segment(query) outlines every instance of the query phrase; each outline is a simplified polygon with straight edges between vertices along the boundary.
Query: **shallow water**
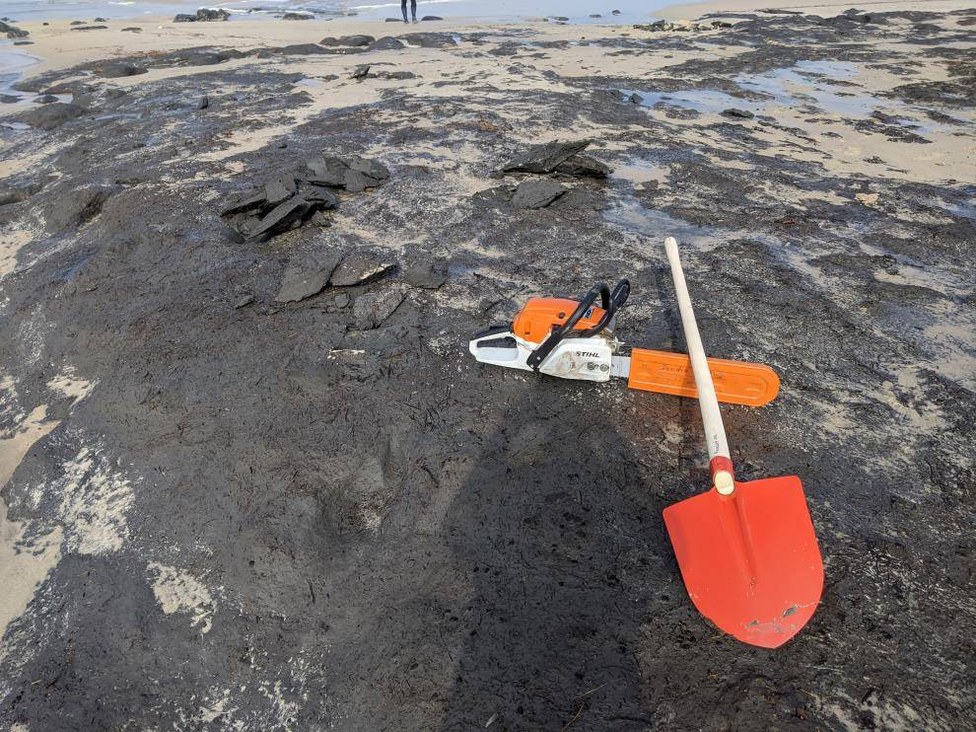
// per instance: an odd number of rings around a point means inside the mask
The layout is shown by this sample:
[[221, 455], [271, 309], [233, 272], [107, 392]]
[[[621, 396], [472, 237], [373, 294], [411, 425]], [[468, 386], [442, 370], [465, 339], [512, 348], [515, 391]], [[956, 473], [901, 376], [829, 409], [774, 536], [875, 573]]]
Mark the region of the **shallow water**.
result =
[[[141, 16], [166, 16], [184, 12], [193, 13], [199, 7], [223, 8], [240, 17], [264, 17], [290, 11], [306, 11], [321, 16], [355, 15], [366, 18], [399, 17], [401, 2], [373, 2], [361, 0], [220, 0], [208, 3], [197, 0], [50, 0], [7, 0], [3, 5], [2, 14], [19, 21], [36, 21], [50, 19], [137, 18]], [[514, 0], [497, 0], [487, 3], [470, 0], [420, 0], [417, 7], [417, 16], [467, 17], [497, 20], [511, 20], [557, 16], [569, 18], [573, 23], [646, 21], [654, 11], [666, 6], [666, 0], [536, 0], [529, 2]], [[620, 10], [620, 15], [612, 16], [612, 10]]]
[[790, 67], [778, 69], [762, 74], [741, 74], [732, 78], [744, 92], [751, 92], [760, 98], [748, 99], [715, 90], [684, 90], [672, 92], [645, 91], [638, 89], [618, 89], [626, 97], [636, 96], [642, 106], [651, 107], [661, 104], [688, 109], [703, 113], [718, 114], [731, 108], [747, 111], [757, 115], [772, 114], [777, 108], [790, 108], [811, 114], [829, 114], [847, 118], [863, 119], [871, 117], [873, 112], [880, 110], [898, 117], [900, 124], [920, 132], [945, 130], [947, 126], [926, 118], [923, 111], [896, 99], [881, 99], [863, 90], [856, 82], [860, 73], [857, 64], [846, 62], [812, 61], [803, 60]]

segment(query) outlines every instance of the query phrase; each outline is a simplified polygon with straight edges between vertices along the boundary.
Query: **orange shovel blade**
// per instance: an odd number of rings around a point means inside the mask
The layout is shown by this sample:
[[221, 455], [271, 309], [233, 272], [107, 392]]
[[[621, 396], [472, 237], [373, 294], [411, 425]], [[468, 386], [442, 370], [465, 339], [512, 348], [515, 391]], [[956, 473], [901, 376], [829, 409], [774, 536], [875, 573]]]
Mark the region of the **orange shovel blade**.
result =
[[[765, 405], [776, 397], [779, 387], [779, 377], [771, 367], [760, 364], [712, 358], [707, 358], [719, 402], [757, 407]], [[630, 388], [693, 398], [698, 396], [689, 356], [676, 353], [634, 348], [631, 352], [631, 363], [628, 384]]]
[[813, 615], [821, 596], [824, 580], [822, 559], [800, 480], [795, 475], [741, 483], [736, 482], [733, 494], [725, 497], [713, 489], [668, 507], [663, 512], [666, 525], [688, 593], [698, 610], [723, 631], [746, 643], [767, 648], [776, 648], [797, 634]]

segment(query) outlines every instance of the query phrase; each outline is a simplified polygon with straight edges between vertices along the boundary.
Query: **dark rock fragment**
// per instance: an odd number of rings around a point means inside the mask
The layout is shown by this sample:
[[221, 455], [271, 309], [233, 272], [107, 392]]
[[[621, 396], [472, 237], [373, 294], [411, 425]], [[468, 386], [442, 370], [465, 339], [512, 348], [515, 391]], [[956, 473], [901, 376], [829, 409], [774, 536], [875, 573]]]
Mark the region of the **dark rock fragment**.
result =
[[19, 115], [19, 120], [33, 127], [47, 131], [53, 130], [70, 120], [81, 116], [86, 113], [86, 109], [75, 103], [55, 102]]
[[520, 209], [537, 209], [545, 207], [567, 192], [567, 188], [554, 181], [548, 180], [526, 180], [519, 184], [511, 201], [514, 207]]
[[292, 44], [281, 48], [281, 53], [288, 55], [314, 55], [327, 54], [329, 51], [318, 44], [312, 43], [306, 43], [302, 44]]
[[335, 195], [326, 187], [310, 184], [302, 187], [300, 192], [303, 198], [319, 210], [332, 210], [338, 208], [339, 202]]
[[15, 103], [20, 101], [21, 97], [16, 95], [4, 94], [0, 94], [0, 103], [10, 104]]
[[69, 29], [75, 31], [80, 31], [95, 30], [106, 29], [109, 27], [105, 25], [82, 25], [80, 26], [75, 26]]
[[556, 167], [555, 172], [577, 177], [607, 178], [613, 170], [609, 166], [589, 155], [574, 155], [567, 160]]
[[393, 314], [405, 298], [405, 293], [400, 286], [395, 285], [379, 292], [372, 292], [364, 294], [358, 297], [353, 304], [353, 315], [356, 327], [361, 330], [367, 330], [377, 328]]
[[202, 22], [225, 21], [229, 20], [231, 13], [223, 9], [199, 8], [196, 13], [196, 20]]
[[267, 203], [272, 206], [275, 206], [289, 198], [296, 193], [297, 189], [294, 175], [285, 174], [265, 182], [264, 190]]
[[310, 20], [314, 19], [314, 14], [306, 13], [286, 12], [282, 17], [283, 20], [299, 21]]
[[406, 34], [400, 37], [401, 40], [411, 45], [420, 46], [424, 48], [438, 48], [456, 46], [451, 35], [446, 33], [422, 32]]
[[107, 186], [92, 186], [68, 191], [54, 199], [52, 205], [44, 214], [50, 231], [62, 231], [79, 227], [98, 216], [106, 202], [118, 189]]
[[29, 197], [29, 192], [23, 189], [6, 186], [0, 186], [0, 206], [3, 206], [24, 201]]
[[350, 35], [338, 38], [328, 37], [321, 40], [319, 45], [330, 47], [366, 47], [375, 41], [374, 37], [370, 35]]
[[131, 26], [129, 27], [125, 27], [120, 30], [123, 32], [128, 32], [141, 33], [143, 28], [136, 26]]
[[198, 109], [207, 109], [209, 106], [209, 98], [206, 94], [199, 99], [198, 105]]
[[310, 183], [334, 187], [341, 187], [350, 192], [359, 192], [368, 188], [376, 187], [389, 177], [389, 171], [380, 163], [357, 156], [346, 159], [329, 156], [309, 159], [302, 173], [303, 178]]
[[4, 33], [8, 39], [14, 39], [25, 38], [30, 35], [28, 31], [16, 27], [0, 21], [0, 33]]
[[286, 267], [278, 293], [275, 298], [276, 302], [282, 303], [297, 302], [317, 294], [325, 288], [338, 262], [338, 257], [320, 253], [309, 255], [299, 255], [292, 258]]
[[361, 65], [356, 68], [351, 75], [350, 78], [359, 80], [364, 79], [367, 77], [370, 69], [370, 65], [366, 64], [365, 65]]
[[94, 70], [96, 74], [104, 78], [121, 78], [139, 75], [148, 73], [148, 68], [131, 63], [121, 62], [116, 63], [109, 63], [98, 67]]
[[58, 97], [54, 95], [50, 94], [45, 94], [35, 98], [33, 101], [38, 104], [48, 104], [53, 103], [58, 101]]
[[199, 8], [195, 14], [177, 14], [174, 18], [173, 22], [203, 22], [226, 21], [230, 18], [230, 14], [227, 10], [221, 9], [217, 9]]
[[722, 111], [721, 114], [726, 117], [744, 119], [751, 119], [755, 116], [753, 112], [736, 108], [730, 108]]
[[391, 262], [384, 253], [367, 250], [355, 250], [345, 256], [331, 275], [330, 284], [336, 287], [349, 287], [369, 284], [382, 278], [393, 270], [396, 266], [395, 262]]
[[263, 207], [267, 204], [266, 194], [263, 187], [246, 195], [229, 205], [221, 212], [220, 216], [229, 216]]
[[427, 15], [420, 18], [421, 22], [438, 21], [442, 21], [443, 19], [441, 16]]
[[368, 51], [389, 50], [397, 50], [405, 48], [405, 44], [398, 39], [390, 36], [386, 36], [379, 39], [370, 44], [367, 49]]
[[583, 150], [590, 144], [589, 140], [569, 142], [554, 142], [531, 146], [527, 151], [517, 156], [501, 169], [505, 172], [523, 172], [546, 173], [552, 172], [559, 165]]
[[301, 223], [302, 219], [309, 210], [310, 206], [305, 200], [298, 196], [294, 196], [275, 207], [259, 221], [255, 227], [247, 233], [248, 238], [255, 239], [271, 236], [288, 230]]
[[439, 264], [421, 264], [407, 268], [403, 273], [402, 279], [407, 283], [415, 287], [426, 289], [437, 289], [443, 285], [447, 280], [447, 270], [446, 266]]

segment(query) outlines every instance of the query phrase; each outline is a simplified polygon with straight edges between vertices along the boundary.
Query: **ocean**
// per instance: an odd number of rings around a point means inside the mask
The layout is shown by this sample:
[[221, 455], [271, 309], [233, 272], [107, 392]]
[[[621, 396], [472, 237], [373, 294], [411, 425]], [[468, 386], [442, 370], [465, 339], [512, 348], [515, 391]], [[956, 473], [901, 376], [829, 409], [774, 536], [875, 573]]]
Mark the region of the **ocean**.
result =
[[[199, 7], [224, 8], [237, 18], [273, 16], [285, 12], [307, 11], [322, 17], [358, 16], [366, 19], [398, 16], [400, 9], [400, 2], [364, 2], [360, 0], [219, 0], [215, 2], [201, 2], [197, 0], [4, 0], [0, 6], [0, 14], [16, 21], [41, 21], [51, 19], [91, 20], [97, 17], [112, 19], [135, 19], [146, 16], [173, 16], [179, 13], [194, 12]], [[475, 0], [419, 0], [418, 15], [437, 15], [445, 18], [462, 17], [501, 21], [516, 21], [521, 19], [562, 16], [575, 23], [644, 22], [652, 18], [654, 11], [671, 4], [665, 0], [535, 0], [528, 2], [521, 0], [492, 0], [486, 3]], [[619, 15], [611, 14], [618, 9]]]

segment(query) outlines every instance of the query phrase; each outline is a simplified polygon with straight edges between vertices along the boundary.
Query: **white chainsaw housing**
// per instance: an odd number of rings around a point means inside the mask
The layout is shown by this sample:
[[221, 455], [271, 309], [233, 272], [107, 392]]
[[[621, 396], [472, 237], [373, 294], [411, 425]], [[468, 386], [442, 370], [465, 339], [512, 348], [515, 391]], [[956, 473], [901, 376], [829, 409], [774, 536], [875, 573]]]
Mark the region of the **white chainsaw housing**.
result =
[[[559, 343], [539, 367], [538, 372], [556, 377], [599, 382], [610, 381], [613, 356], [617, 343], [611, 338], [602, 333], [588, 338], [567, 338]], [[477, 337], [469, 342], [469, 351], [479, 362], [530, 371], [534, 370], [526, 361], [538, 345], [521, 339], [510, 331], [499, 331]]]

